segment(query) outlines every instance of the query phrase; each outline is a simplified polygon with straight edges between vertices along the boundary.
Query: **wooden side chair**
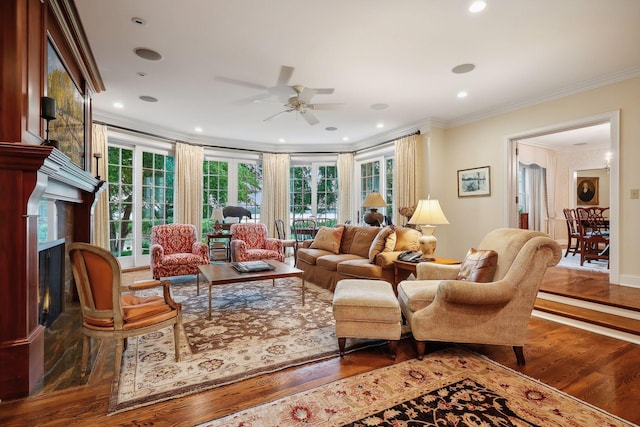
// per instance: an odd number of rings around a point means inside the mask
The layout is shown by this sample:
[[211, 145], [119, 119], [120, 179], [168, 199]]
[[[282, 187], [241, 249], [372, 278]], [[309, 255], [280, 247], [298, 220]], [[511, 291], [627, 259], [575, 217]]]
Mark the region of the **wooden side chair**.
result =
[[[84, 340], [83, 345], [81, 375], [85, 376], [89, 353], [91, 338], [116, 339], [115, 371], [114, 375], [119, 375], [122, 355], [129, 337], [142, 335], [171, 326], [173, 330], [175, 349], [175, 360], [180, 361], [179, 327], [182, 323], [181, 306], [170, 297], [170, 281], [151, 280], [124, 286], [121, 282], [121, 267], [116, 258], [107, 250], [87, 243], [72, 243], [69, 247], [69, 253], [73, 275], [79, 296], [82, 311]], [[128, 292], [162, 287], [163, 296], [138, 297]]]
[[565, 258], [570, 252], [574, 256], [580, 253], [580, 233], [578, 224], [578, 220], [576, 210], [574, 209], [565, 208], [563, 211], [565, 218], [567, 226], [567, 232], [568, 236], [567, 241], [567, 248], [565, 254]]
[[580, 207], [576, 209], [578, 220], [578, 225], [580, 229], [580, 252], [581, 256], [580, 265], [583, 265], [585, 260], [590, 263], [593, 260], [606, 260], [609, 267], [609, 245], [610, 241], [609, 230], [609, 220], [605, 216], [609, 208], [605, 207], [590, 207], [586, 208]]
[[281, 219], [275, 219], [275, 226], [278, 239], [282, 242], [283, 249], [286, 253], [286, 248], [292, 248], [294, 252], [294, 261], [297, 254], [297, 245], [295, 239], [286, 239], [286, 233], [284, 221]]

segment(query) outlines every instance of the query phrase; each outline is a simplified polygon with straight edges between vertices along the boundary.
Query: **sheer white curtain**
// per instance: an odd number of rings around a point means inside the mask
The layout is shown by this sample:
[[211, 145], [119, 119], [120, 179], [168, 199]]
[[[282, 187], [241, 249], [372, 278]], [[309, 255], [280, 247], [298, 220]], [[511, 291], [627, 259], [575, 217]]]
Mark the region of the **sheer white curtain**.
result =
[[108, 177], [107, 173], [108, 169], [107, 165], [108, 161], [107, 125], [92, 124], [92, 155], [98, 153], [103, 155], [97, 163], [97, 170], [95, 170], [95, 162], [92, 162], [94, 176], [100, 176], [101, 180], [105, 181], [104, 186], [105, 186], [99, 194], [95, 203], [93, 215], [93, 244], [103, 248], [109, 250], [109, 219], [108, 190], [107, 186]]
[[526, 165], [520, 162], [520, 167], [522, 171], [523, 187], [525, 200], [524, 201], [524, 210], [528, 213], [529, 225], [529, 229], [540, 231], [548, 232], [547, 225], [548, 221], [546, 181], [546, 169], [536, 164]]
[[352, 181], [354, 174], [354, 157], [352, 153], [340, 153], [337, 158], [337, 165], [338, 187], [339, 191], [338, 198], [338, 223], [342, 223], [351, 218], [353, 206], [352, 207], [353, 191]]
[[[285, 224], [285, 228], [289, 228], [289, 179], [290, 155], [286, 154], [264, 153], [262, 159], [263, 181], [262, 190], [261, 213], [261, 222], [267, 226], [269, 236], [276, 236], [275, 223], [275, 219], [282, 219]], [[288, 230], [284, 231], [288, 236]]]
[[203, 147], [177, 142], [176, 147], [175, 194], [175, 222], [195, 225], [199, 236], [201, 235], [202, 221], [203, 166], [204, 156], [204, 151]]
[[411, 135], [399, 139], [395, 141], [394, 189], [393, 193], [396, 208], [413, 206], [417, 204], [416, 185], [416, 176], [417, 142], [421, 135]]

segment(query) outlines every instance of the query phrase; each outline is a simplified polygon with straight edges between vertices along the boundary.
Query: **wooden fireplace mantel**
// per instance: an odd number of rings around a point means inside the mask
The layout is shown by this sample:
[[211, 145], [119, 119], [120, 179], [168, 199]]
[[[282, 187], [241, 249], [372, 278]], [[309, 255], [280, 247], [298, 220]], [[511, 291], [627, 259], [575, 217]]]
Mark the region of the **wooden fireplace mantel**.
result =
[[64, 155], [51, 147], [19, 143], [0, 143], [0, 199], [2, 203], [0, 210], [0, 293], [0, 370], [0, 400], [26, 396], [33, 390], [42, 377], [44, 368], [44, 346], [43, 327], [39, 324], [38, 301], [38, 206], [43, 196], [74, 202], [74, 240], [89, 242], [91, 237], [91, 208], [102, 183], [70, 162]]

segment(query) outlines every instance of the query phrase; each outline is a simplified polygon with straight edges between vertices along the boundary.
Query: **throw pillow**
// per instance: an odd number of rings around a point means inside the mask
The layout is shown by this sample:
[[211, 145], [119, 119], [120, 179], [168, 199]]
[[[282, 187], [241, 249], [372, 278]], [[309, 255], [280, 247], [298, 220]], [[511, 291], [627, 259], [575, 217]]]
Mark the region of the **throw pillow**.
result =
[[341, 238], [343, 233], [344, 227], [338, 227], [332, 228], [323, 226], [318, 230], [316, 235], [313, 241], [310, 246], [310, 248], [327, 250], [335, 254], [339, 253]]
[[420, 249], [418, 240], [422, 234], [419, 230], [414, 229], [406, 227], [396, 227], [396, 242], [394, 251], [419, 251]]
[[456, 280], [462, 280], [481, 283], [492, 282], [497, 266], [497, 261], [498, 253], [492, 250], [479, 250], [471, 248], [467, 254], [462, 264]]
[[368, 255], [370, 262], [373, 263], [377, 255], [381, 252], [386, 250], [386, 242], [389, 236], [394, 233], [394, 228], [388, 226], [383, 228], [379, 231], [374, 239], [371, 244]]

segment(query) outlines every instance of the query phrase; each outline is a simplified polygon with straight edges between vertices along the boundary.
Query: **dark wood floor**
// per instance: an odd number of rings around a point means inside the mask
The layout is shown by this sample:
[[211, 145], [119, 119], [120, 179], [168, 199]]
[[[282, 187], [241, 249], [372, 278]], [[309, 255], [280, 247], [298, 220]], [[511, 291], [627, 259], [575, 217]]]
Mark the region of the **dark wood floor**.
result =
[[[205, 392], [106, 417], [110, 383], [113, 373], [113, 344], [105, 343], [88, 386], [87, 385], [0, 404], [0, 425], [15, 426], [117, 425], [130, 426], [189, 426], [297, 392], [394, 363], [378, 349], [363, 350], [346, 356], [343, 360], [336, 358], [258, 377]], [[522, 367], [517, 366], [512, 350], [506, 347], [474, 345], [468, 347], [502, 364], [630, 421], [640, 424], [640, 346], [536, 318], [532, 318], [529, 325], [528, 340], [525, 350], [527, 364]], [[640, 303], [640, 297], [609, 286], [606, 275], [580, 272], [559, 268], [551, 268], [545, 276], [544, 288], [557, 291], [562, 288], [574, 289], [578, 287], [599, 297], [607, 293], [612, 299], [631, 300], [632, 304]], [[409, 339], [400, 342], [398, 362], [415, 357], [413, 344]]]

